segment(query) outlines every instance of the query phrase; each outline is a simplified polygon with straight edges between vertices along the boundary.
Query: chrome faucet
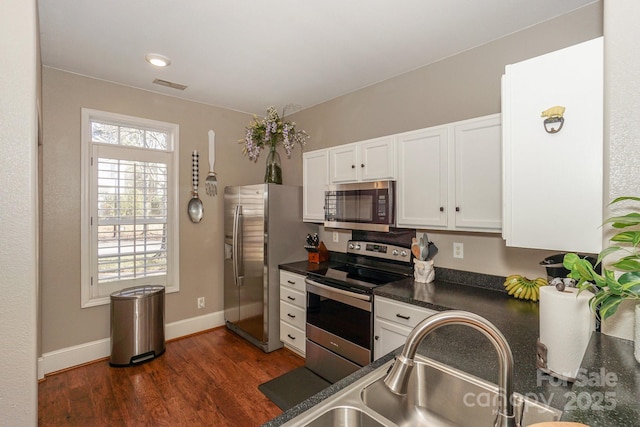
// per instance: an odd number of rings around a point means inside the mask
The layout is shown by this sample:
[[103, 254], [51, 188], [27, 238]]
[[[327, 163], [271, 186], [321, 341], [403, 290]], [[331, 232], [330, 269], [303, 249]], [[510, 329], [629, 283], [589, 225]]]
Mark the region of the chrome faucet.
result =
[[493, 427], [520, 427], [520, 420], [516, 419], [512, 400], [513, 392], [513, 368], [514, 364], [512, 352], [503, 334], [492, 324], [482, 317], [470, 312], [452, 310], [442, 312], [425, 319], [412, 330], [407, 339], [401, 354], [394, 363], [384, 382], [393, 393], [403, 395], [407, 393], [408, 384], [411, 371], [414, 365], [414, 359], [419, 345], [430, 332], [442, 326], [455, 324], [468, 326], [481, 332], [492, 342], [498, 354], [499, 359], [498, 396], [498, 413]]

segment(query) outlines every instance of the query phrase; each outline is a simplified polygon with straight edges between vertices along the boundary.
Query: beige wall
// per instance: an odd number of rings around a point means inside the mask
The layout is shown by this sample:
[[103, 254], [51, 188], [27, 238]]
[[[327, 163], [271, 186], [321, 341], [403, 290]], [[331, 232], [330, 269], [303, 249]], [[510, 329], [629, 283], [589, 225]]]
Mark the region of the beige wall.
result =
[[[221, 192], [224, 186], [261, 182], [264, 174], [264, 155], [254, 165], [243, 155], [238, 141], [250, 119], [249, 115], [92, 79], [48, 68], [43, 70], [44, 88], [43, 199], [42, 314], [42, 353], [109, 337], [109, 305], [80, 309], [80, 112], [83, 107], [175, 123], [180, 125], [180, 292], [166, 295], [166, 322], [172, 322], [223, 310], [222, 270], [223, 214], [222, 196], [212, 198], [201, 192], [205, 210], [202, 223], [192, 224], [186, 214], [191, 182], [191, 152], [196, 148], [201, 154], [201, 180], [206, 176], [208, 129], [216, 131], [216, 170]], [[198, 311], [195, 299], [201, 296], [206, 297], [206, 308]]]
[[[109, 337], [109, 306], [80, 309], [80, 145], [80, 108], [85, 107], [177, 123], [180, 127], [181, 206], [185, 207], [189, 196], [190, 174], [190, 152], [195, 148], [206, 154], [207, 130], [215, 129], [218, 144], [216, 168], [221, 186], [262, 182], [264, 169], [264, 155], [254, 164], [241, 155], [241, 147], [237, 142], [251, 117], [240, 113], [121, 86], [52, 69], [44, 69], [43, 219], [42, 294], [42, 353]], [[306, 151], [493, 113], [500, 111], [500, 77], [506, 65], [602, 35], [602, 11], [599, 3], [568, 15], [512, 35], [445, 60], [297, 113], [292, 118], [312, 136]], [[222, 310], [222, 198], [212, 199], [203, 194], [205, 217], [202, 223], [195, 225], [189, 222], [183, 209], [180, 222], [181, 292], [167, 295], [167, 323]], [[549, 252], [505, 247], [500, 236], [433, 232], [428, 235], [441, 248], [435, 264], [439, 266], [502, 275], [518, 273], [534, 277], [546, 274], [538, 264]], [[289, 160], [282, 152], [284, 184], [301, 184], [302, 171], [301, 152], [297, 147]], [[465, 243], [465, 260], [452, 259], [452, 241]], [[206, 310], [196, 310], [196, 299], [205, 295], [207, 302]], [[349, 233], [341, 233], [339, 245], [331, 244], [330, 249], [341, 250]]]
[[[313, 137], [306, 150], [330, 147], [347, 143], [500, 112], [500, 81], [505, 65], [563, 48], [602, 35], [602, 3], [596, 3], [569, 14], [400, 76], [302, 111], [294, 115], [295, 121]], [[500, 275], [523, 274], [530, 277], [545, 276], [545, 270], [537, 263], [553, 252], [506, 247], [501, 236], [473, 233], [429, 232], [429, 236], [440, 249], [435, 261], [436, 266]], [[453, 242], [463, 242], [465, 258], [461, 260], [452, 258]], [[341, 233], [339, 245], [331, 244], [330, 249], [346, 248], [345, 243], [349, 236]]]

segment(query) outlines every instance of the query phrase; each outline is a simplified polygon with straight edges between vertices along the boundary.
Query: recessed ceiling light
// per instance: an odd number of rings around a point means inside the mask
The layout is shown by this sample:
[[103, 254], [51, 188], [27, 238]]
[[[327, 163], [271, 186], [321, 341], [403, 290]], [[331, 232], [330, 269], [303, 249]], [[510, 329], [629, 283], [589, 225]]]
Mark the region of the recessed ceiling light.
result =
[[170, 65], [171, 64], [171, 60], [167, 57], [159, 54], [150, 53], [145, 55], [145, 57], [146, 61], [155, 66], [160, 67], [165, 67]]

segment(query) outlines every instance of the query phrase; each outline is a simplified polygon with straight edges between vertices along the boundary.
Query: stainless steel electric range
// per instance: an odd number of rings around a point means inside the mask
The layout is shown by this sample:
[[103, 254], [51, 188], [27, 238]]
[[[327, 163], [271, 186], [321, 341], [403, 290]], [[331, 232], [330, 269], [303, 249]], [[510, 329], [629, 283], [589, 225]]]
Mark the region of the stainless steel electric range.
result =
[[344, 263], [333, 264], [328, 268], [308, 273], [306, 281], [307, 299], [306, 337], [306, 367], [331, 382], [335, 382], [366, 365], [372, 361], [373, 349], [373, 290], [377, 287], [413, 276], [412, 258], [410, 248], [388, 244], [362, 241], [349, 241], [347, 247], [347, 258]]

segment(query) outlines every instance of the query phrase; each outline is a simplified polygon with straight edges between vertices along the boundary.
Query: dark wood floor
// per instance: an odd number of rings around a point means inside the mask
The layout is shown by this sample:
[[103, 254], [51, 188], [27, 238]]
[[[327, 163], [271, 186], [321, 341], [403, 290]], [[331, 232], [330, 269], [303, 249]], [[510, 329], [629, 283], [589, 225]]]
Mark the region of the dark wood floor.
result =
[[39, 426], [50, 426], [258, 426], [283, 412], [257, 389], [258, 385], [305, 364], [303, 359], [286, 349], [282, 349], [266, 354], [225, 328], [221, 327], [204, 333], [169, 342], [163, 356], [138, 366], [119, 368], [110, 367], [107, 360], [102, 361], [47, 376], [39, 385]]

